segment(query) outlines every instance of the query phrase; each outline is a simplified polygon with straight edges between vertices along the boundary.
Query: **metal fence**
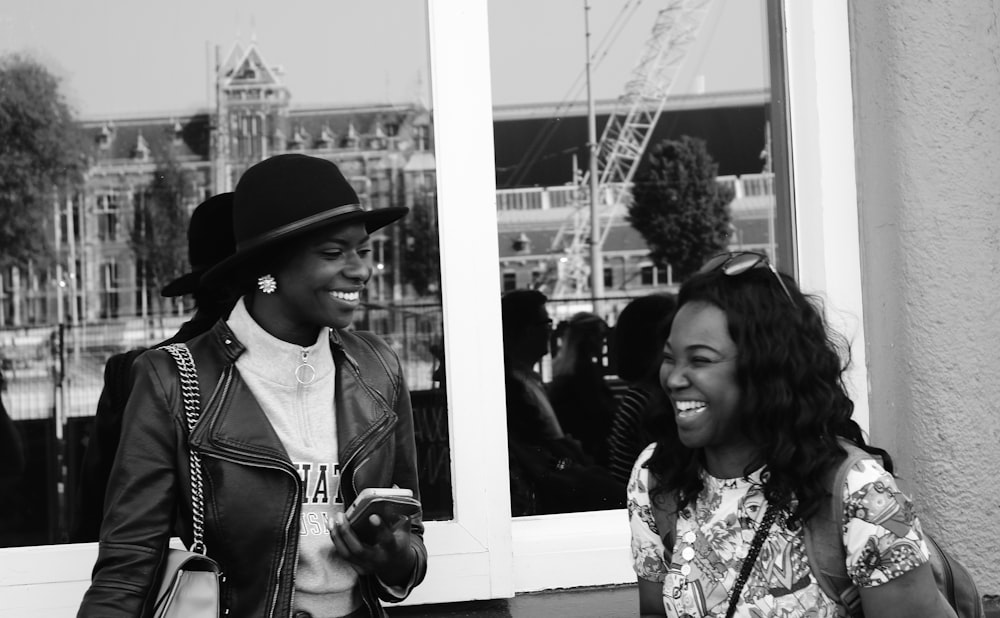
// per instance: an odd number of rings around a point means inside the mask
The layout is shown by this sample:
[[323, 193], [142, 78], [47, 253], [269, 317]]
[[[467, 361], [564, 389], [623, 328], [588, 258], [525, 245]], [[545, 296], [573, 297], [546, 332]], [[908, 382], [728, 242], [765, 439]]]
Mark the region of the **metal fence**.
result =
[[[148, 347], [171, 336], [184, 321], [184, 317], [164, 316], [145, 319], [124, 319], [89, 323], [7, 328], [0, 329], [0, 364], [4, 379], [2, 394], [8, 412], [14, 420], [85, 417], [93, 415], [103, 383], [103, 370], [106, 360], [114, 354], [139, 347]], [[431, 389], [435, 360], [434, 351], [443, 346], [442, 312], [440, 304], [368, 306], [359, 312], [358, 327], [378, 333], [390, 343], [401, 359], [408, 384], [412, 390]]]
[[[80, 466], [103, 383], [104, 364], [110, 355], [138, 347], [148, 347], [171, 336], [182, 324], [184, 317], [166, 316], [149, 319], [128, 319], [72, 325], [68, 324], [0, 329], [0, 354], [5, 382], [2, 399], [19, 428], [29, 460], [25, 475], [13, 484], [0, 485], [0, 546], [31, 545], [66, 541], [74, 520], [73, 498], [78, 487]], [[448, 427], [449, 408], [441, 384], [444, 378], [440, 365], [444, 346], [442, 309], [439, 303], [365, 306], [355, 319], [355, 328], [373, 331], [383, 337], [399, 355], [411, 391], [421, 493], [427, 519], [449, 519], [453, 514]], [[594, 311], [590, 298], [550, 300], [548, 309], [556, 325], [580, 311]], [[597, 311], [612, 325], [630, 296], [602, 298]], [[542, 362], [543, 375], [550, 375], [550, 356]], [[605, 348], [605, 368], [612, 374], [614, 368], [609, 365]]]
[[[17, 423], [28, 461], [24, 475], [15, 481], [0, 484], [0, 546], [30, 545], [65, 542], [74, 523], [73, 499], [78, 486], [81, 462], [103, 383], [104, 362], [114, 354], [139, 347], [149, 347], [173, 335], [186, 318], [165, 316], [146, 319], [123, 319], [101, 322], [9, 328], [0, 328], [0, 358], [3, 380], [0, 396], [11, 418]], [[439, 364], [437, 352], [443, 348], [442, 310], [439, 303], [362, 307], [355, 323], [358, 329], [372, 330], [383, 337], [399, 355], [412, 396], [421, 490], [428, 519], [450, 519], [452, 511], [447, 406], [443, 391], [436, 385], [432, 374]]]

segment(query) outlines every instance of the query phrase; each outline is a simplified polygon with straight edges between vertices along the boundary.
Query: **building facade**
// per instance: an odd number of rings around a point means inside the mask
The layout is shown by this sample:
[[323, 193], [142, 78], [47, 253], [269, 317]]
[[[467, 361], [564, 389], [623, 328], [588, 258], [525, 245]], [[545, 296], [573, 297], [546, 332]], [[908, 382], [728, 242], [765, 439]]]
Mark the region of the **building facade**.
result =
[[[154, 178], [168, 164], [181, 168], [186, 184], [182, 199], [188, 212], [209, 195], [231, 190], [246, 167], [275, 153], [298, 152], [330, 159], [340, 166], [368, 208], [402, 205], [427, 211], [375, 237], [376, 267], [370, 289], [371, 302], [414, 300], [417, 294], [403, 273], [408, 225], [431, 225], [436, 236], [436, 178], [431, 111], [417, 103], [410, 105], [373, 104], [298, 108], [292, 105], [292, 94], [282, 82], [281, 70], [269, 64], [256, 45], [235, 45], [217, 67], [215, 109], [166, 116], [90, 119], [81, 123], [91, 146], [91, 163], [80, 188], [53, 203], [52, 228], [56, 259], [52, 268], [12, 268], [0, 274], [0, 327], [87, 322], [184, 312], [180, 300], [164, 301], [135, 251], [136, 213], [149, 198]], [[585, 196], [572, 185], [579, 165], [585, 165], [586, 117], [584, 105], [572, 106], [554, 117], [551, 104], [494, 108], [499, 268], [502, 290], [533, 286], [553, 296], [579, 296], [555, 288], [568, 267], [563, 240], [584, 213]], [[719, 180], [734, 188], [732, 246], [775, 252], [773, 176], [762, 172], [769, 93], [762, 91], [676, 98], [668, 103], [653, 135], [653, 142], [686, 134], [706, 139], [723, 175]], [[652, 264], [642, 237], [629, 225], [621, 208], [600, 213], [608, 230], [603, 248], [605, 294], [626, 297], [676, 288], [670, 271]], [[598, 104], [598, 122], [604, 122], [615, 103], [609, 100]], [[533, 153], [539, 135], [548, 137]], [[440, 291], [434, 282], [423, 293]]]
[[[430, 111], [419, 105], [352, 105], [305, 109], [291, 106], [292, 95], [282, 82], [280, 70], [268, 64], [254, 44], [247, 47], [235, 45], [216, 72], [216, 108], [177, 116], [118, 118], [82, 121], [82, 127], [93, 150], [82, 185], [70, 194], [59, 196], [53, 205], [52, 230], [56, 259], [53, 269], [11, 269], [0, 276], [0, 326], [89, 321], [147, 315], [161, 310], [158, 286], [151, 283], [133, 249], [136, 212], [148, 197], [155, 177], [167, 165], [177, 165], [184, 178], [183, 205], [189, 212], [208, 196], [231, 190], [246, 167], [279, 153], [298, 152], [335, 161], [353, 184], [366, 208], [403, 205], [434, 210], [435, 181]], [[401, 299], [406, 293], [399, 271], [400, 239], [381, 234], [373, 239], [378, 262], [371, 286], [371, 300]], [[397, 225], [390, 234], [402, 234]]]
[[[574, 185], [497, 190], [501, 290], [532, 288], [551, 294], [569, 261], [561, 248], [579, 216], [589, 216], [589, 198]], [[641, 235], [627, 220], [625, 209], [607, 207], [605, 201], [599, 200], [602, 230], [608, 228], [602, 248], [604, 289], [607, 296], [633, 296], [662, 291], [676, 291], [679, 284], [672, 276], [671, 269], [658, 266], [649, 259], [647, 246]], [[735, 197], [729, 206], [731, 221], [730, 249], [759, 251], [775, 256], [777, 245], [775, 230], [776, 203], [771, 172], [718, 177], [717, 181], [731, 188]]]

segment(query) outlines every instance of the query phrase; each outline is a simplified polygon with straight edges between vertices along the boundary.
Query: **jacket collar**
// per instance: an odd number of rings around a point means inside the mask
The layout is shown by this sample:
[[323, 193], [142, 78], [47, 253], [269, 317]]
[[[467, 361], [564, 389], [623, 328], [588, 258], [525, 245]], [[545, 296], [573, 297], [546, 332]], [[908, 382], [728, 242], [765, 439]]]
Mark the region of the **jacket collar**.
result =
[[[223, 318], [200, 339], [207, 344], [207, 350], [198, 350], [203, 346], [192, 343], [201, 383], [203, 418], [190, 438], [193, 445], [212, 451], [212, 446], [253, 459], [278, 460], [290, 465], [287, 454], [260, 406], [235, 368], [235, 362], [246, 350], [245, 344], [238, 340]], [[351, 345], [355, 338], [331, 328], [330, 340], [336, 371], [335, 401], [337, 434], [342, 465], [348, 463], [364, 448], [373, 442], [377, 443], [395, 423], [396, 415], [384, 398], [364, 380], [366, 373], [385, 370], [367, 362], [359, 363], [358, 344]]]

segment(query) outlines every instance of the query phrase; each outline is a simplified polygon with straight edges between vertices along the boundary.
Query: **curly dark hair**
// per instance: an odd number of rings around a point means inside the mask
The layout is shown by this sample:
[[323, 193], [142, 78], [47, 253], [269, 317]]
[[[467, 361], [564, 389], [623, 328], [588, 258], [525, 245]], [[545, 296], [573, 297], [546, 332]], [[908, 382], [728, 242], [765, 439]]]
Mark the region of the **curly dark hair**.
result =
[[668, 293], [656, 293], [636, 298], [629, 302], [619, 315], [612, 333], [612, 356], [617, 375], [627, 383], [635, 383], [649, 378], [658, 371], [658, 363], [662, 354], [663, 342], [666, 336], [676, 305], [676, 296]]
[[[764, 490], [767, 500], [787, 510], [794, 498], [799, 502], [788, 520], [792, 526], [805, 521], [817, 511], [821, 499], [829, 495], [828, 474], [847, 453], [838, 441], [843, 438], [882, 458], [885, 469], [892, 473], [892, 462], [886, 451], [866, 445], [860, 426], [852, 419], [853, 406], [842, 379], [850, 360], [847, 339], [829, 329], [823, 317], [822, 302], [818, 297], [804, 295], [790, 276], [780, 275], [795, 302], [790, 302], [770, 269], [759, 267], [733, 277], [718, 270], [694, 275], [683, 284], [678, 294], [678, 309], [689, 302], [702, 302], [716, 306], [726, 314], [729, 335], [738, 348], [737, 379], [742, 395], [741, 431], [760, 447], [759, 459], [746, 466], [744, 476], [764, 465]], [[703, 488], [701, 472], [704, 466], [702, 449], [689, 449], [680, 441], [673, 414], [661, 416], [655, 431], [658, 444], [647, 466], [658, 482], [654, 493], [676, 492], [678, 511], [693, 503]]]

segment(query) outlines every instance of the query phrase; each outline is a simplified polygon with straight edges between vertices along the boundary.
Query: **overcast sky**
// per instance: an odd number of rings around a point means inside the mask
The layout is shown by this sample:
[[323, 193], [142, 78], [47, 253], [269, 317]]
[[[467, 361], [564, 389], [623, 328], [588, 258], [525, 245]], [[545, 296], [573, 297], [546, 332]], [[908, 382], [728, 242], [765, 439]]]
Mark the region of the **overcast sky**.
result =
[[[61, 77], [72, 106], [85, 118], [182, 112], [206, 107], [211, 100], [209, 82], [217, 46], [224, 56], [237, 40], [245, 45], [253, 40], [269, 64], [281, 66], [295, 106], [349, 103], [411, 102], [429, 96], [428, 41], [424, 3], [419, 0], [174, 0], [154, 3], [145, 0], [0, 0], [0, 52], [29, 52]], [[489, 9], [494, 103], [554, 103], [583, 98], [584, 32], [584, 0], [490, 0]], [[700, 42], [691, 48], [674, 93], [688, 92], [702, 85], [707, 92], [759, 89], [766, 85], [762, 0], [711, 0], [718, 5], [703, 26]], [[590, 0], [591, 47], [598, 56], [593, 76], [594, 95], [600, 99], [617, 98], [641, 54], [663, 0]]]

